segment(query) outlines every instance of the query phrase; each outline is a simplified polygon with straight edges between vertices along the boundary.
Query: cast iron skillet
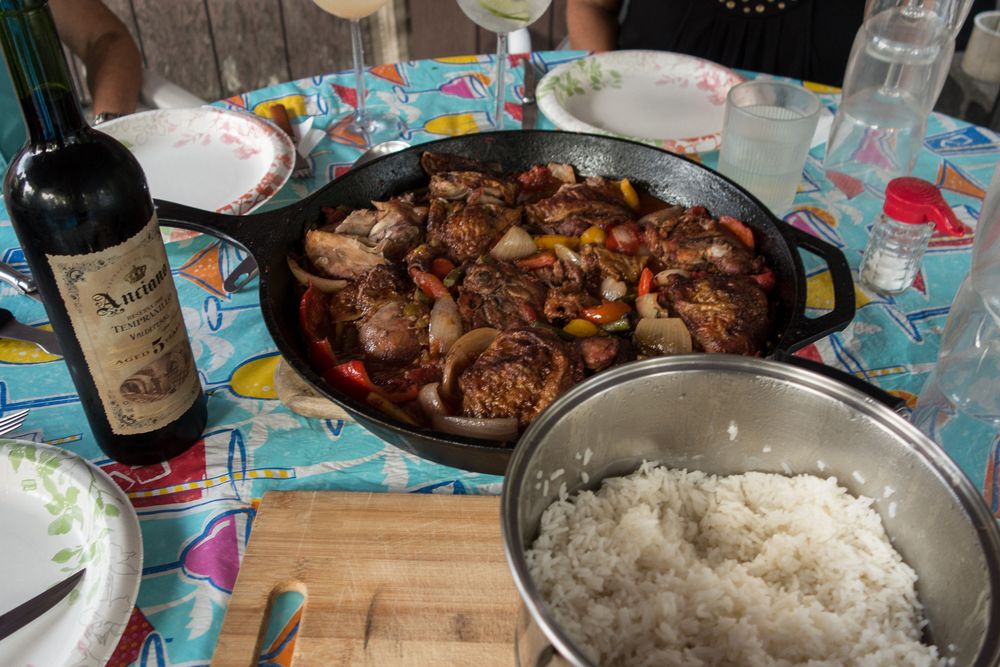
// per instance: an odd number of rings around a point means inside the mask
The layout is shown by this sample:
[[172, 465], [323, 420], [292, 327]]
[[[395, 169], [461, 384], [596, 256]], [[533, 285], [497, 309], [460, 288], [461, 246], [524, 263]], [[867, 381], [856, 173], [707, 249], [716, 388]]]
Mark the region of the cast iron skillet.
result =
[[[777, 220], [759, 201], [730, 180], [688, 159], [642, 144], [603, 136], [547, 131], [513, 131], [468, 135], [428, 143], [374, 160], [340, 177], [296, 204], [269, 212], [236, 217], [204, 211], [169, 202], [156, 201], [160, 223], [205, 232], [245, 247], [258, 262], [261, 310], [268, 329], [284, 359], [317, 390], [346, 409], [362, 425], [382, 439], [418, 456], [456, 468], [493, 474], [504, 474], [511, 450], [485, 441], [412, 428], [330, 388], [311, 367], [298, 329], [298, 295], [296, 283], [286, 264], [286, 254], [299, 248], [305, 229], [321, 220], [322, 206], [370, 207], [370, 202], [425, 186], [428, 180], [419, 163], [421, 152], [429, 150], [456, 154], [499, 164], [506, 171], [522, 170], [539, 163], [557, 162], [574, 164], [579, 174], [626, 178], [663, 200], [688, 206], [705, 205], [713, 216], [730, 215], [743, 221], [753, 229], [757, 250], [765, 256], [776, 277], [774, 323], [765, 354], [780, 357], [847, 325], [855, 313], [853, 280], [845, 257], [837, 248]], [[836, 302], [832, 311], [814, 319], [805, 318], [806, 276], [797, 251], [800, 247], [821, 257], [829, 267]]]

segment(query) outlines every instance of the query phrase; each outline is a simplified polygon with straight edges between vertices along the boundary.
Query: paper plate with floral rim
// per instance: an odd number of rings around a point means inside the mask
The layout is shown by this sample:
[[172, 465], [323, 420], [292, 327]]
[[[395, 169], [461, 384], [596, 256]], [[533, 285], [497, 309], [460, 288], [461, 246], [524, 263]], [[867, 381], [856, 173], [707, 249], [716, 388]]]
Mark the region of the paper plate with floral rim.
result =
[[0, 498], [4, 499], [0, 520], [3, 547], [0, 551], [0, 570], [5, 578], [0, 590], [0, 613], [8, 611], [84, 567], [87, 573], [65, 599], [0, 642], [0, 664], [15, 667], [31, 665], [103, 667], [112, 654], [133, 610], [141, 578], [143, 551], [138, 518], [126, 495], [104, 472], [78, 456], [60, 448], [27, 441], [0, 439]]
[[732, 86], [743, 81], [744, 77], [725, 67], [697, 57], [661, 51], [625, 50], [592, 55], [555, 67], [540, 80], [537, 92], [538, 107], [559, 129], [608, 135], [649, 143], [677, 153], [693, 153], [717, 150], [720, 146], [726, 96]]
[[[295, 148], [291, 140], [274, 124], [254, 114], [207, 106], [197, 108], [152, 110], [125, 116], [99, 125], [97, 129], [117, 139], [130, 149], [143, 168], [153, 197], [220, 213], [238, 215], [251, 212], [273, 197], [291, 177]], [[179, 236], [189, 236], [191, 232], [183, 232]]]

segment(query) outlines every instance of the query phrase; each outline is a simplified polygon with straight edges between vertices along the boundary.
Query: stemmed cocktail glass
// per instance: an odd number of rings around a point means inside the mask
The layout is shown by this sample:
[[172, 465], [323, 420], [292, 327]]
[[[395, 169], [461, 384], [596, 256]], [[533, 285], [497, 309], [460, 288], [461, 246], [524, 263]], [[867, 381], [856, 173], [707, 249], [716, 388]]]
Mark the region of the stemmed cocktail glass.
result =
[[350, 20], [354, 71], [357, 102], [353, 120], [347, 127], [348, 130], [363, 137], [369, 146], [399, 137], [401, 129], [401, 119], [372, 111], [366, 107], [366, 87], [364, 77], [364, 66], [363, 43], [359, 20], [374, 13], [385, 4], [388, 0], [312, 0], [320, 8], [338, 17]]
[[506, 75], [507, 51], [507, 40], [509, 32], [532, 25], [546, 10], [552, 0], [457, 0], [462, 11], [474, 22], [481, 27], [497, 33], [497, 49], [494, 80], [495, 86], [494, 126], [498, 129], [503, 129], [504, 121], [504, 80]]

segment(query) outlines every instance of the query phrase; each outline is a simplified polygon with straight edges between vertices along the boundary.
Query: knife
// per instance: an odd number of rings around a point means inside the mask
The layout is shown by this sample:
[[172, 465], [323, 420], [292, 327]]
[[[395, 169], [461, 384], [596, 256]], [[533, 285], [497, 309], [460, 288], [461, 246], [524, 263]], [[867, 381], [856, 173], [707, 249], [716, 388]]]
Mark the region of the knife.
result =
[[38, 301], [42, 301], [32, 278], [16, 269], [9, 264], [0, 261], [0, 280], [8, 283], [26, 295]]
[[61, 349], [56, 335], [51, 331], [29, 326], [17, 321], [11, 311], [0, 307], [0, 338], [4, 338], [35, 343], [44, 351], [53, 355], [62, 356]]
[[0, 640], [15, 632], [40, 616], [53, 607], [71, 592], [86, 572], [85, 567], [50, 588], [0, 616]]
[[522, 98], [522, 129], [534, 129], [536, 124], [537, 110], [537, 105], [535, 97], [536, 79], [535, 67], [530, 58], [526, 58], [524, 62], [525, 63], [524, 78], [524, 92]]

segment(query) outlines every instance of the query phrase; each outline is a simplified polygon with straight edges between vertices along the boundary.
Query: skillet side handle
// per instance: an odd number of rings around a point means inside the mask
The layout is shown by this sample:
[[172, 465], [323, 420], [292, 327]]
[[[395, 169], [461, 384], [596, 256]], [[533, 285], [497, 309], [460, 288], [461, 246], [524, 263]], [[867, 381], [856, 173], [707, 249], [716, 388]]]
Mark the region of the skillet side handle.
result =
[[774, 354], [772, 358], [778, 361], [820, 374], [849, 386], [865, 394], [869, 397], [881, 403], [901, 416], [906, 417], [908, 408], [905, 400], [886, 391], [848, 372], [802, 357], [797, 357], [787, 352], [779, 351]]
[[256, 247], [261, 245], [257, 237], [262, 232], [266, 233], [268, 226], [256, 219], [267, 216], [253, 214], [241, 216], [226, 215], [164, 200], [154, 199], [154, 204], [160, 225], [182, 228], [210, 235], [241, 247], [252, 255]]
[[830, 312], [815, 318], [807, 318], [804, 314], [804, 305], [794, 314], [783, 339], [784, 343], [783, 348], [790, 352], [844, 328], [853, 319], [856, 309], [854, 283], [850, 268], [844, 255], [838, 248], [790, 225], [783, 224], [781, 230], [787, 239], [791, 250], [795, 252], [801, 248], [809, 251], [820, 257], [827, 265], [831, 278], [834, 295], [834, 307]]

